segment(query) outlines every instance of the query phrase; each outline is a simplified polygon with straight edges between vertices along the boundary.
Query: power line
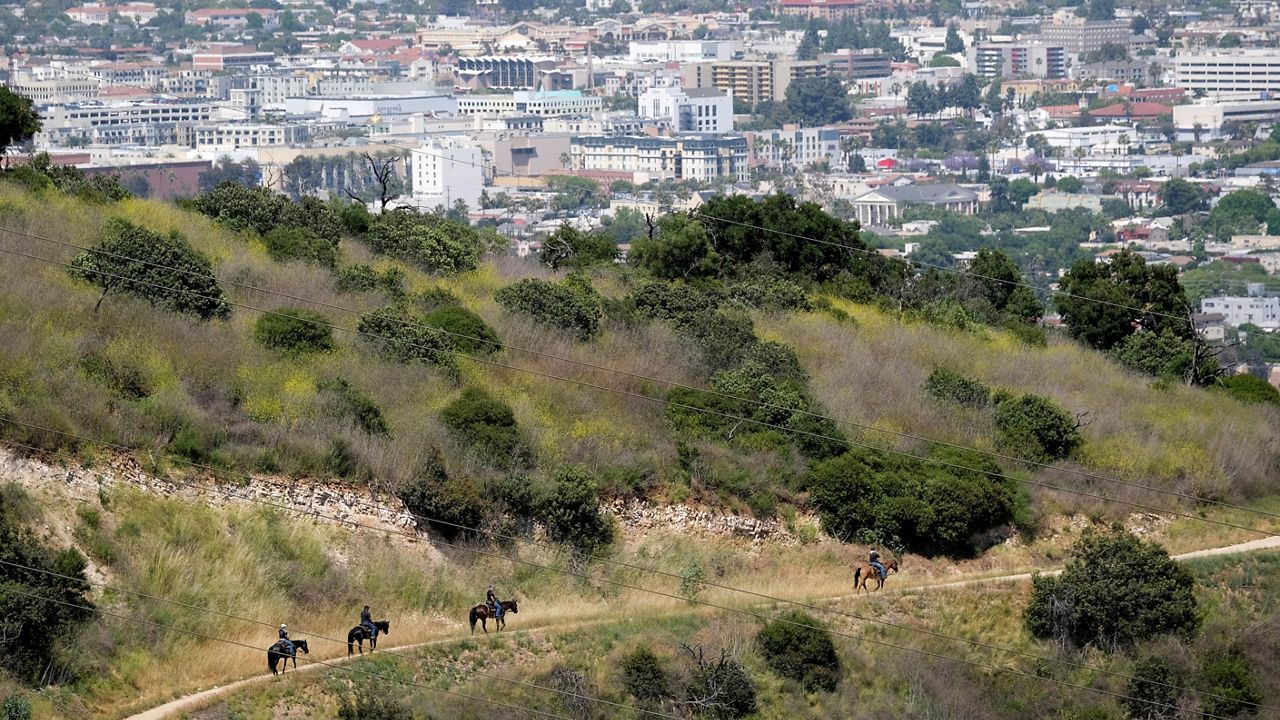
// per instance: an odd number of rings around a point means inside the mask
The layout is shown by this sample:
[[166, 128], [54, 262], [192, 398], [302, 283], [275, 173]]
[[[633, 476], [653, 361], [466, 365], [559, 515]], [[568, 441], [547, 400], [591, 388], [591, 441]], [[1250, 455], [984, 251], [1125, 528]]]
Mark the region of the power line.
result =
[[[901, 630], [923, 634], [954, 642], [965, 643], [975, 647], [1003, 652], [1130, 680], [1137, 680], [1210, 697], [1221, 697], [1214, 694], [1073, 662], [1034, 654], [1014, 649], [953, 636], [833, 609], [781, 598], [708, 581], [704, 585], [752, 596], [776, 603], [796, 606], [819, 612], [825, 612]], [[541, 563], [439, 540], [428, 539], [432, 544], [495, 559], [506, 560], [536, 568], [672, 599], [679, 599], [728, 612], [764, 618], [759, 614], [737, 608], [707, 602], [571, 570], [557, 568]], [[244, 500], [309, 517], [324, 517], [339, 522], [389, 535], [398, 534], [386, 529], [333, 516], [311, 510], [305, 510], [192, 482], [168, 479], [164, 482]], [[435, 522], [529, 545], [555, 548], [547, 544], [460, 525], [409, 512], [416, 521]], [[73, 438], [124, 451], [130, 451], [126, 446], [1, 418], [0, 420]], [[586, 559], [603, 561], [614, 565], [679, 579], [678, 575], [657, 569], [588, 554]], [[178, 463], [210, 472], [218, 472], [214, 467], [175, 458]], [[231, 474], [253, 481], [253, 475], [232, 470]], [[886, 643], [879, 644], [915, 652], [914, 648]], [[39, 453], [44, 451], [33, 446], [13, 443]], [[812, 628], [816, 627], [789, 620], [790, 624]], [[847, 636], [879, 643], [874, 639]], [[1052, 678], [1042, 678], [1055, 682]], [[1268, 709], [1280, 709], [1258, 706]]]
[[[724, 392], [618, 369], [596, 363], [560, 356], [543, 351], [508, 344], [495, 340], [469, 335], [418, 321], [410, 321], [391, 318], [396, 324], [407, 327], [428, 328], [449, 336], [489, 345], [497, 349], [506, 349], [615, 374], [630, 378], [708, 394], [771, 409], [784, 410], [868, 431], [975, 453], [999, 459], [1095, 480], [1103, 481], [1276, 519], [1280, 519], [1280, 514], [1211, 498], [1207, 498], [1069, 467], [1061, 467], [1041, 461], [966, 446], [902, 431], [881, 428], [868, 424], [834, 417], [808, 410], [792, 408]], [[112, 252], [0, 226], [0, 231], [148, 266], [218, 281], [215, 275], [170, 266]], [[360, 311], [340, 305], [248, 284], [234, 280], [224, 280], [226, 284], [255, 292], [282, 297], [359, 316]]]
[[[439, 666], [490, 679], [522, 686], [531, 689], [544, 690], [572, 698], [617, 708], [634, 710], [642, 714], [673, 720], [683, 720], [679, 716], [624, 704], [593, 696], [555, 688], [497, 675], [476, 669], [470, 669], [447, 661], [414, 657], [389, 648], [381, 653], [415, 662], [431, 662]], [[183, 602], [59, 573], [52, 571], [23, 565], [0, 559], [0, 564], [64, 579], [83, 582], [89, 585], [181, 607], [200, 612], [218, 615], [229, 619], [272, 628], [277, 627], [274, 623], [241, 616], [211, 608]], [[297, 628], [300, 635], [339, 644], [348, 644], [345, 640], [307, 632], [302, 628]]]
[[[645, 394], [533, 369], [508, 365], [491, 359], [469, 355], [453, 349], [433, 348], [410, 342], [396, 341], [407, 346], [435, 353], [447, 354], [481, 363], [591, 388], [642, 399], [652, 402], [765, 427], [787, 433], [820, 439], [911, 458], [922, 462], [986, 475], [998, 479], [1004, 477], [1002, 473], [968, 466], [953, 462], [810, 431], [794, 428], [663, 398], [656, 398]], [[1205, 518], [1189, 513], [1054, 485], [1027, 477], [1024, 482], [1049, 489], [1122, 504], [1154, 512], [1207, 522], [1268, 536], [1268, 532], [1224, 521]], [[270, 315], [308, 323], [360, 336], [389, 341], [394, 339], [360, 330], [351, 329], [328, 322], [298, 317], [237, 301], [221, 298], [227, 304]], [[110, 273], [100, 270], [94, 270], [100, 275], [144, 286], [174, 291], [193, 297], [209, 300], [220, 299], [181, 288], [170, 288], [146, 281]], [[2, 252], [69, 268], [68, 263], [1, 247]]]
[[[387, 680], [422, 689], [446, 694], [470, 700], [482, 702], [504, 708], [558, 720], [573, 720], [566, 716], [450, 690], [438, 688], [408, 680], [357, 669], [337, 662], [312, 659], [305, 653], [301, 659], [311, 664], [324, 666], [377, 679]], [[220, 642], [261, 652], [262, 648], [233, 640], [130, 616], [101, 609], [88, 605], [80, 604], [27, 592], [8, 586], [4, 592], [92, 612], [123, 620], [164, 630], [174, 631], [210, 641]]]

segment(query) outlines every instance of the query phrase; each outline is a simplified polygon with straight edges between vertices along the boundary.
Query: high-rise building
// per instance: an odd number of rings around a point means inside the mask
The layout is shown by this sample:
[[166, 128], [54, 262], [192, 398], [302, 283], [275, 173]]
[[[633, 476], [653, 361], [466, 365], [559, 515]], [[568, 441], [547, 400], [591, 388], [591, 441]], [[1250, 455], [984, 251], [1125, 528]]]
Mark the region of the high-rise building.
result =
[[1127, 48], [1131, 34], [1129, 20], [1088, 20], [1069, 13], [1058, 13], [1052, 19], [1041, 26], [1041, 40], [1045, 45], [1062, 47], [1073, 56], [1081, 56], [1100, 51], [1105, 45], [1117, 45]]
[[440, 206], [451, 208], [458, 200], [462, 200], [471, 208], [479, 208], [484, 182], [483, 154], [481, 148], [465, 136], [449, 136], [430, 140], [420, 148], [412, 150], [410, 156], [412, 187], [411, 203], [416, 207], [430, 209]]
[[1214, 50], [1188, 54], [1180, 54], [1174, 58], [1174, 84], [1190, 91], [1202, 91], [1209, 94], [1230, 93], [1250, 93], [1262, 98], [1280, 93], [1280, 53], [1273, 49], [1238, 49], [1234, 50]]
[[641, 117], [667, 119], [675, 131], [683, 133], [699, 133], [720, 134], [733, 132], [733, 105], [731, 96], [715, 88], [686, 88], [675, 86], [649, 88], [638, 98], [638, 113]]
[[1029, 77], [1051, 79], [1062, 79], [1067, 77], [1067, 63], [1066, 52], [1064, 47], [1035, 43], [1009, 41], [1005, 42], [983, 42], [972, 45], [968, 50], [969, 61], [976, 75], [986, 78], [1021, 78]]
[[737, 60], [686, 64], [683, 69], [683, 83], [686, 88], [716, 88], [751, 105], [782, 100], [790, 83], [796, 80], [815, 77], [823, 77], [829, 74], [830, 68], [828, 64], [816, 61], [770, 60]]

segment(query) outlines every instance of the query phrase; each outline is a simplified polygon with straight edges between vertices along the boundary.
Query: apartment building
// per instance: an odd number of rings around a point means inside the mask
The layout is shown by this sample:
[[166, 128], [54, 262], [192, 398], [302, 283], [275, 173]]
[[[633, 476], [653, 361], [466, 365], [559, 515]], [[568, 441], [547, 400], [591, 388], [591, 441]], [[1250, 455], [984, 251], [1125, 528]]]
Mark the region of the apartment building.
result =
[[717, 41], [695, 40], [663, 40], [661, 41], [633, 41], [629, 43], [628, 60], [632, 62], [692, 62], [730, 59], [732, 55], [733, 43]]
[[874, 49], [844, 49], [835, 53], [819, 55], [819, 61], [827, 63], [831, 74], [840, 75], [849, 80], [889, 77], [892, 73], [891, 58], [884, 52]]
[[1041, 25], [1041, 41], [1046, 45], [1064, 48], [1067, 53], [1077, 57], [1100, 51], [1105, 45], [1117, 45], [1128, 48], [1131, 33], [1129, 20], [1089, 20], [1076, 16], [1072, 11], [1056, 13], [1053, 18]]
[[839, 166], [841, 161], [840, 132], [833, 128], [802, 128], [797, 125], [786, 125], [782, 129], [745, 133], [751, 150], [751, 164], [781, 169], [797, 169], [824, 162], [834, 168]]
[[737, 60], [720, 62], [690, 63], [682, 67], [683, 85], [687, 88], [716, 88], [744, 102], [754, 105], [764, 102], [772, 102], [784, 99], [787, 88], [792, 81], [806, 78], [823, 77], [829, 74], [830, 67], [821, 61], [770, 60]]
[[275, 61], [275, 53], [258, 51], [253, 46], [229, 45], [220, 45], [192, 54], [192, 68], [197, 70], [225, 71], [234, 69], [273, 65]]
[[603, 110], [603, 99], [596, 96], [587, 96], [575, 90], [541, 92], [519, 91], [509, 95], [486, 94], [458, 96], [457, 101], [457, 112], [462, 115], [494, 116], [509, 115], [528, 115], [546, 117], [589, 114]]
[[276, 26], [276, 11], [271, 9], [257, 8], [205, 8], [186, 12], [184, 18], [186, 24], [201, 27], [211, 27], [221, 29], [244, 29], [251, 23], [250, 16], [257, 15], [262, 22], [264, 27], [270, 28]]
[[226, 113], [218, 106], [208, 102], [170, 103], [148, 101], [132, 103], [92, 103], [57, 105], [40, 108], [44, 126], [36, 138], [37, 145], [43, 147], [64, 144], [72, 138], [86, 139], [91, 143], [109, 145], [156, 145], [177, 143], [179, 125], [207, 124], [223, 119]]
[[729, 95], [715, 88], [686, 88], [675, 86], [653, 87], [642, 93], [638, 100], [638, 113], [641, 117], [667, 120], [676, 132], [687, 133], [722, 134], [733, 132], [733, 102]]
[[983, 42], [972, 45], [968, 48], [968, 60], [976, 75], [985, 78], [1020, 78], [1065, 79], [1068, 73], [1067, 52], [1064, 47], [1037, 43], [1007, 41], [1003, 42]]
[[179, 133], [179, 142], [198, 150], [221, 151], [231, 151], [246, 148], [252, 148], [295, 145], [306, 141], [310, 135], [306, 125], [291, 124], [226, 123], [202, 125], [180, 128]]
[[741, 136], [690, 136], [669, 137], [614, 137], [592, 136], [572, 138], [570, 145], [571, 167], [580, 170], [596, 170], [631, 173], [637, 181], [695, 179], [703, 181], [725, 178], [735, 181], [745, 181], [749, 178], [746, 139]]
[[66, 103], [92, 99], [98, 97], [102, 85], [96, 79], [79, 76], [71, 76], [59, 78], [42, 78], [25, 71], [19, 71], [6, 84], [15, 93], [31, 99], [37, 105], [56, 103]]
[[781, 12], [785, 15], [797, 16], [832, 21], [838, 21], [855, 14], [861, 10], [866, 4], [864, 0], [781, 0], [780, 6]]
[[1263, 124], [1280, 122], [1280, 100], [1216, 101], [1205, 99], [1193, 104], [1173, 106], [1173, 120], [1178, 130], [1178, 140], [1197, 142], [1201, 140], [1222, 137], [1224, 124], [1239, 122], [1253, 122]]
[[1237, 326], [1248, 323], [1259, 326], [1265, 330], [1273, 330], [1280, 329], [1280, 297], [1265, 297], [1265, 283], [1248, 283], [1245, 296], [1220, 296], [1204, 298], [1201, 303], [1201, 313], [1219, 313], [1223, 315], [1226, 325]]
[[147, 23], [157, 17], [156, 5], [149, 3], [124, 3], [115, 5], [98, 3], [92, 3], [86, 5], [70, 8], [65, 11], [72, 22], [89, 25], [105, 25], [112, 22], [113, 18], [129, 19], [140, 25]]
[[1189, 91], [1200, 91], [1210, 94], [1235, 93], [1251, 93], [1257, 97], [1280, 92], [1280, 54], [1273, 49], [1240, 49], [1236, 50], [1213, 50], [1179, 55], [1174, 58], [1174, 84]]
[[433, 138], [420, 148], [412, 150], [410, 154], [410, 166], [413, 191], [411, 196], [413, 205], [420, 208], [431, 209], [441, 205], [450, 208], [460, 199], [471, 208], [479, 208], [484, 185], [484, 159], [481, 147], [467, 136], [447, 136], [440, 138]]

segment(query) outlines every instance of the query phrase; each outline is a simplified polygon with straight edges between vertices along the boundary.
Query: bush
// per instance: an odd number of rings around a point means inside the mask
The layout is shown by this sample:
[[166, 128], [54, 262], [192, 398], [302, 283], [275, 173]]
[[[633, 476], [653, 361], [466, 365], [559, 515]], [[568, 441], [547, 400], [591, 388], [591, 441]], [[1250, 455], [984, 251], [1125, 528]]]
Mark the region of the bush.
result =
[[538, 259], [554, 271], [564, 267], [579, 269], [602, 263], [611, 263], [618, 257], [618, 246], [609, 236], [601, 233], [589, 233], [576, 229], [566, 223], [542, 240]]
[[1192, 634], [1200, 624], [1191, 573], [1171, 559], [1164, 548], [1119, 529], [1107, 533], [1088, 532], [1072, 547], [1072, 557], [1059, 577], [1035, 576], [1033, 583], [1033, 594], [1024, 614], [1025, 624], [1035, 637], [1053, 639], [1063, 644], [1078, 647], [1097, 645], [1114, 648], [1167, 633]]
[[1216, 717], [1235, 717], [1256, 711], [1263, 698], [1248, 658], [1239, 647], [1234, 646], [1213, 654], [1204, 665], [1200, 673], [1200, 684], [1204, 691], [1220, 697], [1205, 697], [1202, 704], [1202, 711]]
[[1265, 380], [1249, 374], [1236, 374], [1218, 378], [1213, 388], [1241, 402], [1266, 404], [1280, 406], [1280, 391]]
[[705, 311], [690, 316], [681, 328], [693, 341], [702, 354], [706, 366], [712, 370], [729, 368], [740, 363], [746, 353], [757, 342], [751, 318], [740, 312]]
[[429, 272], [449, 274], [475, 269], [483, 253], [483, 243], [477, 232], [468, 225], [452, 221], [433, 214], [422, 214], [408, 210], [402, 209], [383, 213], [375, 218], [365, 238], [375, 251], [415, 264]]
[[811, 498], [827, 533], [843, 541], [854, 542], [868, 532], [913, 551], [928, 554], [964, 554], [974, 551], [973, 537], [1015, 519], [1021, 502], [1016, 480], [1008, 477], [987, 457], [974, 452], [937, 446], [928, 454], [933, 463], [877, 450], [856, 448], [838, 457], [814, 465], [807, 480]]
[[699, 649], [695, 659], [696, 663], [686, 687], [686, 702], [692, 707], [697, 708], [702, 716], [719, 720], [734, 720], [756, 712], [757, 708], [756, 690], [740, 662], [722, 652], [716, 661], [708, 661], [703, 658]]
[[601, 511], [598, 486], [587, 470], [577, 467], [569, 467], [558, 470], [554, 477], [554, 487], [538, 502], [538, 517], [545, 524], [548, 536], [554, 542], [565, 544], [584, 552], [591, 553], [612, 543], [615, 535], [615, 528], [610, 518]]
[[96, 247], [73, 258], [68, 269], [72, 276], [95, 285], [103, 291], [94, 310], [111, 294], [128, 294], [143, 299], [157, 308], [194, 315], [203, 320], [227, 317], [232, 309], [214, 275], [212, 263], [192, 247], [180, 233], [160, 234], [118, 219], [113, 219], [105, 226], [103, 239]]
[[317, 236], [311, 229], [303, 227], [293, 227], [287, 228], [279, 227], [271, 230], [262, 237], [269, 256], [274, 260], [283, 261], [299, 260], [331, 268], [336, 266], [338, 253], [337, 238], [323, 239]]
[[710, 286], [697, 286], [682, 282], [646, 281], [639, 286], [629, 297], [637, 312], [644, 317], [660, 320], [668, 320], [683, 324], [692, 316], [704, 312], [714, 311], [724, 299], [722, 291]]
[[257, 342], [266, 348], [287, 354], [298, 355], [330, 351], [335, 347], [329, 320], [324, 315], [300, 308], [280, 308], [273, 313], [261, 315], [255, 323], [254, 330], [254, 337]]
[[371, 435], [386, 435], [389, 428], [381, 410], [374, 400], [344, 379], [336, 378], [333, 380], [320, 383], [317, 389], [331, 394], [330, 414], [335, 417], [348, 420], [365, 433]]
[[[1168, 331], [1157, 333], [1149, 331], [1138, 331], [1124, 339], [1107, 352], [1113, 359], [1130, 368], [1159, 378], [1180, 381], [1189, 375], [1195, 358], [1195, 342]], [[1216, 360], [1203, 360], [1202, 373], [1209, 376], [1213, 375], [1210, 363], [1216, 365]]]
[[1177, 712], [1176, 707], [1179, 695], [1169, 664], [1164, 658], [1154, 656], [1136, 663], [1132, 676], [1127, 683], [1125, 704], [1130, 718], [1137, 720], [1161, 720], [1174, 717]]
[[571, 274], [565, 281], [558, 283], [535, 279], [524, 279], [501, 289], [495, 295], [496, 300], [509, 312], [527, 315], [536, 322], [569, 332], [579, 340], [590, 340], [598, 334], [600, 322], [603, 313], [600, 297], [585, 276]]
[[996, 445], [1002, 449], [1030, 460], [1045, 462], [1067, 458], [1079, 447], [1083, 440], [1074, 417], [1050, 399], [1029, 394], [1018, 397], [997, 397], [995, 411]]
[[15, 693], [6, 697], [2, 707], [0, 705], [0, 720], [32, 720], [32, 711], [30, 703], [26, 698]]
[[445, 333], [453, 347], [461, 352], [469, 354], [490, 355], [499, 351], [502, 347], [497, 333], [476, 313], [457, 305], [447, 305], [434, 310], [425, 316], [424, 321], [431, 326]]
[[640, 702], [656, 703], [671, 697], [671, 682], [667, 673], [662, 667], [657, 657], [647, 648], [638, 648], [623, 659], [622, 664], [624, 686], [627, 692]]
[[805, 613], [797, 610], [788, 613], [766, 624], [758, 634], [757, 641], [761, 655], [772, 671], [782, 677], [799, 681], [807, 691], [833, 691], [840, 681], [840, 661], [829, 633], [821, 628], [817, 620]]
[[450, 541], [467, 532], [464, 528], [478, 528], [483, 521], [486, 505], [477, 488], [469, 482], [460, 478], [450, 478], [447, 473], [442, 455], [438, 449], [431, 447], [420, 461], [412, 477], [399, 488], [397, 494], [409, 512], [415, 515], [419, 527], [429, 527]]
[[762, 278], [740, 282], [729, 286], [728, 295], [730, 300], [750, 308], [774, 311], [808, 311], [813, 309], [804, 288], [792, 281], [779, 278]]
[[403, 298], [405, 295], [403, 271], [397, 267], [392, 267], [380, 272], [368, 265], [358, 264], [339, 269], [337, 273], [337, 288], [343, 292], [368, 291], [380, 290], [394, 298]]
[[374, 687], [368, 684], [358, 684], [351, 693], [340, 694], [338, 701], [337, 720], [415, 720], [415, 715], [410, 708], [397, 698], [398, 693], [391, 688], [379, 685]]
[[362, 315], [356, 327], [363, 339], [384, 356], [397, 362], [419, 362], [452, 369], [455, 363], [451, 344], [447, 335], [429, 326], [410, 309], [402, 305], [394, 305]]
[[990, 387], [979, 381], [964, 376], [946, 368], [939, 367], [929, 375], [923, 386], [926, 394], [939, 402], [977, 408], [984, 408], [990, 405], [992, 394]]
[[198, 196], [191, 203], [195, 210], [234, 230], [254, 232], [264, 237], [277, 228], [306, 228], [323, 242], [336, 248], [343, 230], [343, 221], [327, 204], [313, 197], [307, 197], [298, 202], [293, 202], [289, 198], [263, 186], [248, 186], [228, 181], [219, 185], [211, 191]]
[[441, 420], [457, 439], [471, 448], [481, 460], [495, 467], [505, 468], [522, 467], [530, 464], [531, 454], [521, 437], [514, 414], [509, 405], [479, 388], [472, 387], [464, 390], [460, 397], [444, 408], [441, 413]]

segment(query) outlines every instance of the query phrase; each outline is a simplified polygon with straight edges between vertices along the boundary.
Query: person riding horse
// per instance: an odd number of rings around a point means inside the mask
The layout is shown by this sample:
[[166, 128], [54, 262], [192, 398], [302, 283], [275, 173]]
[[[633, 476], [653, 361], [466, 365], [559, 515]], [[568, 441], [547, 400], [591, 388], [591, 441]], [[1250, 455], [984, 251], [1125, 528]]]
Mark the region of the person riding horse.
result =
[[287, 627], [285, 624], [280, 624], [278, 633], [280, 641], [286, 654], [291, 656], [295, 654], [296, 651], [293, 642], [289, 639]]
[[500, 619], [502, 618], [503, 608], [492, 583], [490, 583], [487, 590], [486, 597], [486, 603], [495, 609], [495, 618]]
[[366, 604], [361, 611], [360, 620], [360, 625], [365, 628], [368, 633], [370, 638], [376, 640], [378, 632], [378, 630], [372, 619], [370, 607]]
[[880, 561], [880, 556], [877, 550], [873, 548], [869, 553], [869, 563], [878, 573], [882, 581], [887, 579], [887, 572], [885, 566]]

